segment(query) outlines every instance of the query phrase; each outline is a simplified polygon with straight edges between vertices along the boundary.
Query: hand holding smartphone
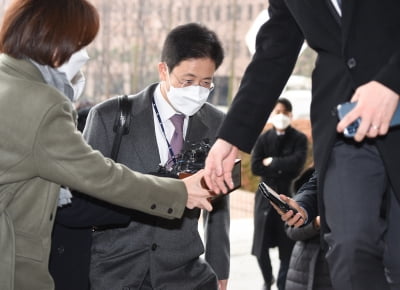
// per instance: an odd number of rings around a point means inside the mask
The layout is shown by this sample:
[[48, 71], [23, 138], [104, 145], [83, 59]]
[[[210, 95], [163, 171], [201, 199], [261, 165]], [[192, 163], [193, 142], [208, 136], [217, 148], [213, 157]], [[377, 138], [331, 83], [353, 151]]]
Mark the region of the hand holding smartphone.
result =
[[[344, 116], [356, 106], [357, 102], [347, 102], [338, 105], [337, 108], [339, 120], [342, 120]], [[361, 122], [361, 118], [358, 118], [352, 123], [347, 127], [345, 128], [343, 133], [345, 137], [352, 138], [355, 134]], [[399, 104], [392, 118], [390, 125], [390, 127], [398, 125], [400, 125], [400, 104]]]
[[[228, 194], [237, 189], [241, 187], [241, 159], [236, 159], [235, 162], [234, 166], [232, 170], [233, 189], [229, 188], [227, 194]], [[184, 178], [193, 174], [193, 173], [182, 172], [177, 175], [180, 179]], [[209, 201], [212, 201], [216, 199], [224, 196], [226, 194], [218, 194], [212, 193], [214, 194], [210, 199], [209, 197]], [[203, 188], [209, 190], [209, 189], [203, 177], [201, 180], [201, 184]]]
[[291, 207], [284, 201], [279, 197], [279, 195], [264, 182], [259, 183], [259, 188], [264, 197], [268, 199], [282, 211], [285, 213], [291, 210], [293, 211], [293, 215], [294, 215], [299, 212], [295, 209]]

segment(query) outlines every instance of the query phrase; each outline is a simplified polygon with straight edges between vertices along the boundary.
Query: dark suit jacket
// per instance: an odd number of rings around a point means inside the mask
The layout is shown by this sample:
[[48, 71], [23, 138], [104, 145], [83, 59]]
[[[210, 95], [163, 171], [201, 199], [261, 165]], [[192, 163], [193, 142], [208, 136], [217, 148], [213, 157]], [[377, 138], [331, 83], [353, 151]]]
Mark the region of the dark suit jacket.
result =
[[[92, 250], [91, 279], [93, 289], [120, 289], [127, 287], [138, 289], [149, 270], [154, 287], [158, 289], [191, 289], [196, 285], [213, 277], [217, 274], [218, 279], [227, 279], [229, 275], [229, 197], [227, 196], [213, 204], [214, 210], [210, 213], [205, 213], [205, 250], [198, 232], [198, 219], [200, 215], [200, 210], [186, 210], [183, 219], [172, 221], [156, 218], [136, 212], [130, 212], [131, 221], [127, 227], [112, 229], [94, 233]], [[132, 101], [132, 116], [129, 134], [124, 137], [121, 143], [118, 160], [129, 167], [143, 173], [157, 172], [160, 161], [155, 133], [151, 100], [157, 85], [156, 83], [136, 95], [130, 97]], [[112, 146], [113, 136], [112, 130], [117, 104], [115, 97], [93, 108], [89, 115], [84, 135], [88, 143], [109, 157]], [[224, 117], [223, 113], [207, 103], [194, 115], [190, 117], [185, 140], [186, 147], [207, 137], [211, 144], [215, 141], [216, 133]], [[212, 268], [203, 261], [197, 258], [205, 251], [206, 260]], [[113, 267], [113, 271], [109, 272], [109, 266]]]
[[298, 190], [294, 198], [301, 206], [305, 208], [308, 214], [308, 224], [299, 228], [291, 227], [285, 224], [286, 234], [293, 240], [297, 241], [293, 249], [286, 281], [286, 290], [302, 289], [325, 290], [333, 290], [329, 274], [329, 269], [325, 257], [324, 251], [322, 251], [320, 241], [320, 231], [314, 227], [312, 222], [318, 214], [317, 209], [317, 175], [314, 170], [308, 179]]
[[92, 229], [93, 225], [99, 226], [120, 225], [127, 225], [130, 220], [127, 209], [119, 207], [115, 207], [116, 210], [110, 210], [113, 206], [109, 205], [105, 208], [106, 203], [89, 197], [78, 192], [73, 192], [74, 197], [71, 204], [58, 209], [52, 234], [52, 242], [50, 255], [49, 270], [53, 278], [55, 285], [55, 290], [69, 290], [73, 289], [80, 290], [90, 290], [89, 282], [90, 251], [92, 243]]
[[[317, 52], [318, 56], [312, 76], [312, 94], [311, 115], [315, 166], [320, 175], [319, 184], [323, 180], [327, 161], [337, 136], [336, 127], [338, 120], [335, 107], [344, 101], [348, 101], [357, 87], [375, 79], [400, 94], [400, 35], [399, 31], [400, 21], [398, 14], [400, 10], [400, 0], [360, 0], [342, 1], [342, 20], [338, 19], [330, 8], [328, 0], [269, 0], [270, 20], [262, 26], [257, 36], [256, 51], [253, 59], [247, 68], [240, 87], [220, 132], [219, 136], [247, 152], [250, 151], [255, 141], [294, 67], [301, 46], [305, 38], [309, 46]], [[400, 140], [400, 129], [393, 128], [387, 136], [377, 139], [376, 143], [384, 161], [389, 178], [398, 198], [400, 195], [400, 180], [397, 176], [400, 168], [400, 155], [398, 151]], [[320, 192], [324, 190], [319, 186]]]
[[[290, 189], [292, 182], [299, 174], [304, 165], [307, 154], [307, 139], [304, 134], [291, 127], [287, 127], [285, 135], [278, 136], [275, 130], [271, 129], [259, 136], [251, 156], [252, 173], [261, 177], [262, 181], [266, 182], [269, 186], [279, 193], [291, 196], [292, 193]], [[268, 201], [261, 193], [257, 191], [255, 197], [254, 230], [252, 253], [258, 257], [269, 247], [273, 247], [288, 239], [284, 231], [284, 226], [279, 216]], [[262, 164], [263, 159], [267, 157], [274, 157], [272, 163], [267, 167]]]
[[[143, 257], [148, 257], [145, 253], [151, 249], [142, 243], [151, 240], [149, 234], [156, 225], [164, 230], [165, 236], [159, 234], [160, 241], [176, 236], [173, 240], [164, 243], [172, 245], [179, 252], [169, 250], [171, 257], [160, 256], [161, 259], [174, 259], [180, 263], [186, 258], [198, 257], [204, 250], [197, 232], [197, 220], [200, 214], [199, 210], [186, 211], [186, 222], [179, 221], [171, 222], [162, 219], [158, 219], [99, 201], [79, 193], [74, 193], [73, 203], [58, 211], [57, 216], [58, 223], [53, 232], [53, 243], [50, 264], [50, 269], [56, 285], [56, 290], [68, 290], [73, 289], [82, 290], [89, 289], [89, 266], [91, 257], [90, 253], [92, 244], [92, 226], [126, 227], [132, 219], [137, 222], [132, 222], [131, 230], [120, 229], [115, 231], [126, 232], [126, 239], [137, 239], [133, 247], [142, 252]], [[132, 111], [132, 117], [130, 133], [122, 139], [118, 161], [140, 172], [147, 173], [152, 173], [156, 172], [160, 163], [155, 135], [151, 100], [156, 84], [147, 88], [135, 96], [129, 96], [133, 98]], [[205, 257], [214, 270], [204, 264], [195, 260], [186, 264], [197, 268], [203, 272], [194, 273], [197, 279], [202, 279], [216, 272], [219, 279], [227, 279], [229, 275], [229, 197], [227, 196], [215, 202], [213, 212], [204, 214], [206, 250]], [[114, 136], [112, 132], [117, 108], [117, 100], [113, 98], [95, 107], [88, 118], [88, 123], [84, 135], [88, 142], [96, 149], [100, 150], [106, 157], [110, 156]], [[186, 139], [188, 147], [190, 142], [200, 141], [207, 137], [211, 143], [215, 141], [216, 132], [225, 115], [207, 103], [200, 111], [190, 118]], [[141, 279], [148, 269], [150, 260], [146, 258], [146, 262], [137, 262], [132, 257], [130, 262], [120, 265], [122, 270], [135, 264], [128, 278]], [[180, 267], [179, 271], [170, 271], [182, 279], [188, 279], [184, 287], [190, 286], [190, 279], [196, 279], [180, 272], [184, 269]], [[122, 236], [109, 229], [107, 234], [114, 239], [118, 239]], [[125, 245], [132, 244], [124, 239], [119, 245], [128, 251], [133, 250]], [[95, 245], [112, 249], [100, 239]], [[161, 265], [156, 265], [158, 271], [164, 274], [160, 269]], [[111, 285], [101, 285], [110, 290]], [[106, 235], [105, 231], [99, 235]], [[99, 257], [95, 248], [96, 257]]]

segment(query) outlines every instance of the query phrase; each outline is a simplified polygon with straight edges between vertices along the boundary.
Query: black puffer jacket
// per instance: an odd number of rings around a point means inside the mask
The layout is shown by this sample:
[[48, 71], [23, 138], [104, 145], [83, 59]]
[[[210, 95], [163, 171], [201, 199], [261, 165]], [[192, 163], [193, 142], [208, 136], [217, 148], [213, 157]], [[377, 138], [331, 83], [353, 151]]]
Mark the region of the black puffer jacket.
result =
[[320, 240], [319, 231], [315, 229], [311, 223], [301, 228], [296, 228], [286, 227], [286, 234], [292, 239], [297, 240], [292, 252], [286, 283], [286, 290], [333, 290], [330, 280], [328, 266], [325, 260], [324, 255], [320, 247]]
[[[328, 266], [320, 246], [320, 233], [318, 229], [315, 229], [312, 222], [300, 228], [293, 228], [286, 225], [285, 229], [287, 236], [296, 242], [292, 252], [287, 277], [286, 286], [285, 290], [333, 290], [330, 279]], [[301, 186], [294, 198], [299, 204], [305, 208], [309, 215], [309, 218], [313, 220], [318, 214], [317, 208], [317, 175], [315, 171], [309, 180]]]

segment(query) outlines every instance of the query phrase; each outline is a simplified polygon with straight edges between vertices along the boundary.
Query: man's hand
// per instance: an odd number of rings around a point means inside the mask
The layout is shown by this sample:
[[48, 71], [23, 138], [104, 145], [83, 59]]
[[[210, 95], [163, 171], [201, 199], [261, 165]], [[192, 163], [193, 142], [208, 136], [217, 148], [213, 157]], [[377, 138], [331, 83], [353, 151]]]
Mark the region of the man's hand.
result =
[[212, 211], [212, 206], [208, 199], [214, 195], [203, 187], [202, 188], [201, 181], [204, 174], [204, 170], [200, 170], [200, 171], [183, 179], [182, 180], [186, 187], [188, 194], [188, 198], [186, 206], [187, 208], [192, 209], [196, 207], [202, 209], [204, 209], [208, 211]]
[[397, 106], [399, 99], [399, 95], [387, 87], [376, 81], [372, 81], [357, 88], [351, 100], [353, 102], [357, 101], [357, 104], [354, 109], [349, 112], [337, 125], [337, 132], [342, 133], [344, 129], [358, 118], [361, 117], [361, 123], [357, 130], [356, 134], [353, 138], [360, 143], [365, 137], [374, 138], [380, 135], [386, 135], [389, 129], [389, 125]]
[[271, 202], [270, 203], [281, 216], [281, 219], [286, 222], [289, 226], [299, 227], [303, 225], [307, 219], [307, 214], [305, 210], [301, 207], [299, 205], [296, 201], [282, 194], [279, 194], [280, 198], [284, 201], [291, 207], [297, 210], [299, 212], [294, 215], [294, 212], [291, 210], [285, 213], [281, 211], [278, 207]]
[[217, 194], [222, 193], [220, 192], [227, 193], [228, 191], [228, 187], [232, 190], [234, 186], [231, 173], [234, 166], [235, 161], [238, 155], [238, 148], [227, 142], [221, 139], [217, 139], [215, 143], [211, 148], [206, 159], [205, 166], [205, 173], [204, 177], [207, 185], [210, 190]]

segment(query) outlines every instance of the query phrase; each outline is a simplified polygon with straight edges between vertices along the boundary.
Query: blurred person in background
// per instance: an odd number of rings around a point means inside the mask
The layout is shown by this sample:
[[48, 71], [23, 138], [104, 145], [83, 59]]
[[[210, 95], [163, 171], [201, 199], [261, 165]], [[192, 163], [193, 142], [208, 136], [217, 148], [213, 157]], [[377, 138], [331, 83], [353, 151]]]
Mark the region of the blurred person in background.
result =
[[[292, 185], [293, 181], [299, 174], [304, 166], [307, 155], [307, 138], [304, 134], [290, 126], [292, 118], [292, 104], [287, 98], [279, 98], [269, 120], [273, 127], [262, 134], [258, 138], [251, 155], [251, 168], [254, 175], [260, 176], [262, 181], [266, 183], [273, 189], [288, 196], [292, 196]], [[284, 290], [291, 252], [295, 241], [288, 238], [285, 232], [284, 224], [280, 221], [280, 217], [267, 200], [263, 197], [262, 193], [257, 190], [255, 197], [254, 222], [254, 231], [252, 253], [256, 257], [264, 279], [264, 289], [270, 289], [274, 279], [273, 274], [271, 260], [269, 254], [269, 248], [278, 247], [279, 252], [280, 266], [277, 279], [277, 286], [279, 290]]]
[[[296, 242], [292, 251], [286, 282], [286, 290], [333, 290], [329, 274], [329, 268], [325, 256], [325, 251], [322, 249], [320, 241], [320, 216], [318, 215], [314, 218], [308, 220], [308, 214], [294, 227], [293, 222], [298, 222], [296, 215], [289, 218], [285, 215], [282, 220], [286, 221], [285, 226], [286, 233], [288, 237]], [[307, 181], [302, 184], [299, 188], [295, 188], [296, 194], [292, 199], [286, 199], [291, 206], [304, 214], [301, 210], [302, 208], [307, 214], [307, 206], [312, 203], [312, 208], [317, 208], [317, 174], [313, 171]], [[309, 176], [309, 171], [307, 171], [304, 177]], [[299, 226], [300, 222], [305, 222], [304, 225]], [[301, 208], [299, 203], [303, 204], [305, 207]], [[279, 214], [284, 215], [281, 211], [277, 210]]]

